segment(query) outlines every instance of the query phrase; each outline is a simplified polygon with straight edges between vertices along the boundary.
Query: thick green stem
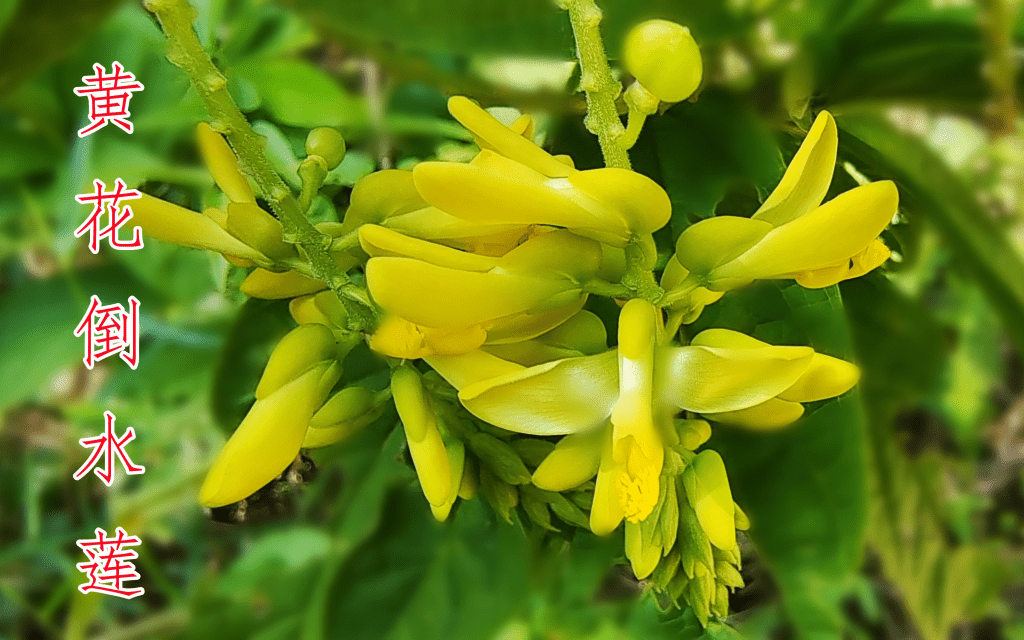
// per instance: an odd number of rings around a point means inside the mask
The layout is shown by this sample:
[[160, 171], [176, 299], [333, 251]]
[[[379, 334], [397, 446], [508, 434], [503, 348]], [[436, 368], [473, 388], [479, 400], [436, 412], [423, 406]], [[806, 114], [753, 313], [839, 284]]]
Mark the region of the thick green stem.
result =
[[588, 111], [585, 121], [588, 130], [597, 136], [602, 150], [606, 166], [628, 169], [632, 167], [627, 151], [616, 142], [625, 133], [616, 104], [616, 99], [621, 92], [621, 85], [614, 77], [609, 66], [599, 28], [602, 13], [593, 0], [562, 0], [560, 6], [568, 11], [577, 47], [577, 56], [580, 62], [581, 76], [580, 86], [586, 94]]
[[242, 171], [254, 180], [259, 191], [269, 204], [284, 227], [286, 240], [298, 246], [308, 260], [311, 274], [329, 285], [349, 307], [350, 315], [361, 318], [364, 326], [373, 322], [366, 310], [358, 308], [352, 302], [361, 298], [359, 292], [347, 291], [351, 286], [345, 273], [340, 270], [329, 253], [331, 237], [320, 232], [307, 220], [297, 199], [270, 164], [263, 151], [264, 139], [254, 132], [228, 92], [226, 77], [219, 71], [203, 48], [193, 29], [194, 11], [186, 0], [144, 0], [144, 6], [157, 17], [168, 41], [168, 60], [183, 70], [189, 77], [211, 117], [211, 127], [225, 136], [236, 154]]

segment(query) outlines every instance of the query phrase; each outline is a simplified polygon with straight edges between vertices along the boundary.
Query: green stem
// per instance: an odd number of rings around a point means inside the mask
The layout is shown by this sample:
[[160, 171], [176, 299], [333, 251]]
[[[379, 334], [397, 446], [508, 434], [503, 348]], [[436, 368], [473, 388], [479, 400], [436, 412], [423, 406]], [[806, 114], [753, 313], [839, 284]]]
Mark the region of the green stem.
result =
[[614, 298], [631, 298], [633, 291], [625, 285], [612, 283], [596, 278], [585, 282], [583, 290], [587, 293]]
[[588, 111], [585, 121], [588, 130], [597, 136], [602, 150], [606, 166], [631, 169], [631, 165], [627, 150], [616, 142], [625, 133], [616, 104], [616, 99], [621, 92], [621, 85], [614, 77], [609, 66], [599, 28], [602, 13], [593, 0], [562, 0], [560, 6], [568, 11], [576, 43], [581, 72], [580, 86], [586, 94]]
[[350, 284], [347, 276], [336, 265], [329, 252], [331, 237], [318, 231], [306, 218], [297, 199], [270, 164], [263, 152], [264, 138], [254, 132], [228, 92], [226, 77], [219, 71], [203, 48], [193, 29], [194, 9], [184, 0], [144, 0], [144, 6], [157, 17], [168, 41], [167, 58], [187, 74], [210, 115], [212, 128], [225, 135], [237, 155], [241, 169], [254, 180], [259, 191], [269, 204], [285, 229], [285, 239], [297, 245], [308, 260], [312, 275], [328, 284], [346, 304], [353, 316], [367, 316], [365, 310], [354, 308], [352, 295], [343, 290]]

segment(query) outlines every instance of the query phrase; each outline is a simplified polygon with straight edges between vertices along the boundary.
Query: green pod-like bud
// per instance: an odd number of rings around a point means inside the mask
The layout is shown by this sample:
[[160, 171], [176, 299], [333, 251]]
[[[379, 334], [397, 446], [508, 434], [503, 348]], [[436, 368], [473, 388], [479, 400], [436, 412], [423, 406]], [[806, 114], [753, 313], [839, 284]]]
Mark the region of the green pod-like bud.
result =
[[566, 522], [582, 529], [589, 529], [589, 518], [577, 505], [559, 493], [550, 492], [550, 498], [549, 503], [552, 511], [557, 517]]
[[477, 461], [472, 456], [466, 455], [464, 461], [463, 472], [458, 491], [458, 496], [464, 500], [469, 500], [476, 496], [479, 482], [478, 469]]
[[515, 450], [507, 443], [489, 434], [478, 432], [471, 436], [468, 443], [473, 453], [503, 481], [515, 485], [528, 484], [531, 480], [531, 474]]
[[530, 491], [531, 487], [529, 485], [525, 485], [519, 489], [520, 504], [529, 519], [542, 528], [551, 531], [558, 531], [551, 523], [551, 515], [547, 502], [539, 497], [536, 492]]
[[680, 555], [678, 550], [673, 548], [666, 556], [661, 559], [651, 576], [651, 580], [656, 587], [663, 590], [667, 590], [670, 583], [677, 574], [680, 567]]
[[687, 586], [690, 580], [685, 573], [677, 571], [675, 575], [670, 581], [666, 590], [671, 599], [678, 605], [686, 602], [686, 594]]
[[739, 546], [738, 544], [735, 548], [728, 550], [722, 550], [716, 547], [712, 547], [713, 557], [716, 563], [720, 561], [725, 561], [739, 568], [742, 564], [742, 558]]
[[727, 588], [722, 584], [716, 584], [715, 598], [712, 604], [712, 610], [714, 614], [722, 618], [726, 618], [728, 616], [729, 608], [729, 596]]
[[587, 487], [589, 488], [574, 491], [568, 494], [569, 499], [580, 508], [588, 511], [591, 509], [593, 502], [594, 490], [593, 483], [588, 483], [592, 486]]
[[676, 484], [673, 478], [663, 476], [661, 484], [664, 488], [666, 496], [658, 517], [658, 527], [661, 544], [665, 549], [671, 549], [675, 544], [677, 537], [679, 522], [679, 511]]
[[722, 584], [733, 589], [742, 588], [745, 584], [739, 571], [730, 563], [718, 560], [715, 564], [715, 573], [717, 581]]
[[677, 419], [674, 422], [680, 445], [686, 449], [691, 451], [695, 450], [705, 443], [711, 437], [711, 428], [709, 423], [704, 420], [690, 419]]
[[501, 518], [512, 525], [512, 513], [519, 501], [517, 488], [501, 480], [485, 466], [479, 466], [479, 488], [482, 495]]
[[336, 359], [338, 347], [333, 331], [322, 325], [300, 325], [284, 337], [274, 349], [255, 392], [256, 400], [263, 399], [319, 362]]
[[681, 564], [687, 576], [693, 578], [696, 574], [698, 564], [710, 569], [714, 566], [712, 546], [694, 511], [687, 501], [683, 492], [677, 490], [677, 500], [679, 512], [678, 546], [681, 550]]
[[258, 268], [252, 271], [240, 285], [239, 290], [243, 293], [251, 297], [263, 299], [284, 299], [297, 297], [322, 291], [328, 288], [325, 282], [310, 278], [295, 271], [275, 272], [264, 269]]
[[283, 238], [284, 231], [280, 222], [273, 216], [254, 204], [246, 203], [233, 203], [228, 206], [227, 217], [227, 230], [238, 239], [274, 260], [281, 261], [296, 257], [297, 253], [294, 246], [285, 242]]
[[200, 152], [206, 165], [217, 184], [231, 202], [255, 203], [254, 194], [248, 182], [240, 170], [237, 158], [225, 139], [205, 122], [201, 122], [197, 127], [196, 133]]
[[747, 531], [750, 527], [750, 522], [748, 517], [745, 513], [739, 506], [740, 505], [734, 503], [734, 520], [736, 529], [742, 531]]
[[525, 437], [515, 439], [510, 442], [510, 445], [525, 463], [530, 466], [537, 467], [551, 452], [555, 448], [555, 444], [547, 440], [536, 438]]
[[650, 576], [658, 564], [663, 554], [663, 549], [658, 540], [651, 540], [650, 532], [658, 530], [656, 525], [646, 525], [653, 518], [649, 518], [638, 523], [625, 522], [625, 554], [630, 563], [636, 578], [641, 580]]
[[634, 27], [627, 36], [624, 43], [623, 62], [626, 70], [652, 94], [666, 102], [678, 102], [690, 96], [700, 84], [702, 77], [702, 60], [698, 46], [687, 28], [668, 20], [649, 20]]
[[690, 606], [701, 625], [705, 628], [709, 621], [711, 613], [711, 604], [715, 596], [715, 590], [714, 586], [709, 590], [705, 588], [706, 582], [699, 578], [689, 580], [684, 593], [684, 597], [686, 601]]
[[305, 150], [308, 156], [318, 156], [324, 160], [328, 170], [334, 169], [341, 163], [346, 153], [346, 146], [344, 138], [336, 129], [327, 127], [319, 127], [310, 131], [305, 142]]

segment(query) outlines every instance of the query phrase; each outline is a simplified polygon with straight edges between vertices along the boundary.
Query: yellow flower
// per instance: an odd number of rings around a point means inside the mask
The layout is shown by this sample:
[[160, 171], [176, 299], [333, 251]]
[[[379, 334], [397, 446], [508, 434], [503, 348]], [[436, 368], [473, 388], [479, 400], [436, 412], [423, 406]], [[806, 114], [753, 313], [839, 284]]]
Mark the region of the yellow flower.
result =
[[821, 205], [829, 186], [834, 169], [838, 139], [836, 126], [830, 114], [821, 112], [777, 187], [752, 217], [718, 216], [694, 224], [681, 234], [663, 280], [670, 298], [679, 297], [675, 305], [691, 320], [718, 294], [757, 279], [793, 278], [804, 287], [819, 288], [862, 275], [882, 264], [890, 253], [878, 237], [895, 215], [898, 205], [898, 193], [892, 181], [881, 181], [854, 188]]
[[265, 485], [286, 469], [299, 452], [311, 421], [342, 373], [333, 332], [324, 326], [314, 324], [300, 326], [283, 339], [275, 349], [257, 388], [255, 403], [215, 460], [200, 490], [199, 502], [206, 507], [218, 507], [244, 499]]
[[538, 235], [500, 257], [481, 256], [404, 235], [376, 225], [363, 225], [359, 231], [362, 247], [371, 257], [366, 266], [367, 286], [375, 301], [396, 318], [386, 321], [370, 343], [375, 350], [394, 357], [410, 358], [465, 353], [487, 342], [494, 344], [530, 339], [548, 331], [578, 312], [587, 298], [581, 287], [599, 268], [601, 253], [600, 244], [562, 229]]

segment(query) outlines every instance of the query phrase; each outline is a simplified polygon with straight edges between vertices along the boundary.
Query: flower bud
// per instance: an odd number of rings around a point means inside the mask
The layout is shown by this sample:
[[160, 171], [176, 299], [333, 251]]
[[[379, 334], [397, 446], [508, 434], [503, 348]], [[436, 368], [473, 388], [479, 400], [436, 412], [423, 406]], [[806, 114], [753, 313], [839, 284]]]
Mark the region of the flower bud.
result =
[[589, 521], [587, 516], [578, 505], [574, 503], [560, 493], [551, 493], [550, 498], [550, 508], [558, 518], [574, 526], [585, 529], [589, 527]]
[[333, 332], [322, 325], [302, 325], [294, 329], [281, 340], [275, 348], [264, 371], [255, 393], [257, 401], [265, 398], [316, 364], [326, 360], [333, 360], [337, 354], [337, 345]]
[[682, 478], [689, 503], [696, 514], [702, 528], [713, 545], [722, 549], [730, 549], [736, 546], [736, 533], [733, 502], [724, 463], [718, 453], [710, 450], [705, 450], [696, 456], [683, 473]]
[[520, 500], [516, 487], [501, 480], [485, 466], [480, 466], [479, 471], [479, 489], [483, 496], [502, 519], [511, 525], [512, 521], [511, 515]]
[[305, 142], [305, 150], [308, 155], [321, 157], [325, 162], [329, 171], [339, 165], [345, 156], [346, 150], [345, 140], [337, 130], [329, 127], [319, 127], [310, 131]]
[[458, 497], [463, 475], [465, 463], [465, 447], [461, 441], [452, 439], [445, 443], [450, 472], [450, 484], [447, 499], [440, 505], [431, 504], [431, 510], [434, 517], [440, 522], [446, 521], [455, 502]]
[[531, 491], [529, 485], [525, 485], [519, 489], [520, 503], [529, 519], [542, 528], [547, 530], [556, 531], [557, 529], [551, 525], [551, 515], [547, 502], [540, 497], [537, 492]]
[[474, 457], [466, 456], [464, 461], [463, 472], [458, 490], [458, 496], [465, 500], [470, 500], [476, 495], [479, 481], [477, 464]]
[[252, 261], [261, 264], [269, 264], [266, 256], [232, 236], [212, 218], [142, 193], [140, 198], [133, 200], [131, 206], [132, 214], [129, 223], [142, 229], [143, 235], [147, 238], [154, 238], [188, 247], [213, 250], [225, 255]]
[[664, 102], [678, 102], [690, 96], [699, 86], [702, 76], [702, 63], [699, 48], [687, 28], [668, 20], [649, 20], [634, 27], [625, 39], [623, 61], [626, 70], [650, 92]]
[[555, 443], [543, 439], [526, 437], [527, 438], [518, 438], [511, 441], [510, 445], [528, 466], [537, 468], [544, 460], [555, 449]]
[[674, 421], [681, 446], [688, 450], [693, 451], [697, 449], [709, 439], [711, 434], [711, 428], [708, 422], [703, 420], [685, 419], [678, 419]]
[[680, 558], [679, 551], [673, 548], [658, 564], [651, 576], [651, 580], [658, 589], [667, 590], [671, 581], [675, 578], [680, 566]]
[[450, 464], [445, 446], [437, 426], [433, 410], [424, 391], [419, 373], [410, 367], [404, 366], [395, 370], [392, 376], [392, 390], [396, 407], [404, 428], [411, 457], [424, 494], [431, 506], [443, 506], [449, 497], [451, 484]]
[[233, 203], [228, 206], [227, 219], [226, 223], [228, 232], [265, 255], [279, 261], [297, 256], [294, 246], [283, 241], [283, 226], [276, 218], [254, 204], [242, 203]]
[[505, 442], [489, 434], [477, 432], [470, 437], [468, 444], [475, 455], [484, 463], [502, 480], [510, 484], [528, 484], [531, 480], [531, 475], [522, 460], [513, 448]]
[[634, 573], [637, 579], [645, 579], [654, 571], [662, 555], [662, 547], [658, 544], [650, 543], [644, 540], [644, 529], [647, 521], [636, 523], [627, 521], [625, 527], [625, 554], [629, 560]]
[[329, 288], [325, 282], [308, 277], [296, 271], [275, 272], [258, 268], [252, 271], [240, 285], [239, 290], [243, 293], [251, 297], [263, 299], [285, 299], [319, 292]]
[[563, 437], [538, 467], [532, 477], [533, 484], [542, 489], [553, 491], [563, 491], [575, 488], [596, 475], [600, 464], [602, 447], [605, 437], [603, 428]]
[[201, 122], [197, 127], [197, 138], [200, 152], [206, 165], [220, 188], [231, 202], [255, 204], [255, 198], [252, 190], [247, 180], [240, 172], [237, 159], [233, 151], [221, 135], [213, 130], [207, 123]]

